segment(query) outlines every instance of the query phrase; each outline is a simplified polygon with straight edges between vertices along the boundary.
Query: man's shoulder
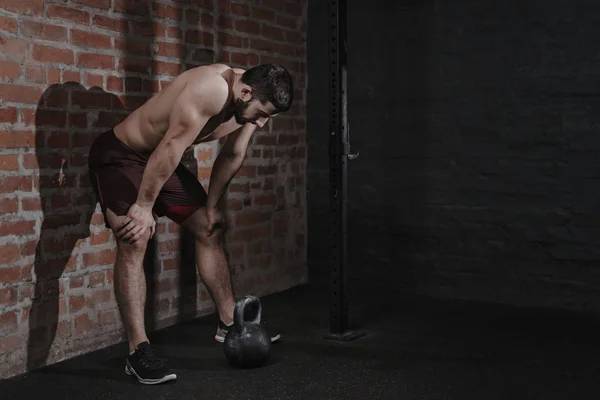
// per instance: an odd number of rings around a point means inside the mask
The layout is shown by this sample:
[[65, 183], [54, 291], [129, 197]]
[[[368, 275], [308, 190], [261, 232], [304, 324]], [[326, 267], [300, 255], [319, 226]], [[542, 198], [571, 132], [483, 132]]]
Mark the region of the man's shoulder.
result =
[[198, 67], [194, 70], [187, 70], [191, 73], [186, 77], [185, 85], [182, 94], [186, 100], [192, 104], [188, 104], [195, 108], [200, 108], [210, 113], [215, 113], [220, 111], [227, 102], [230, 92], [229, 84], [223, 77], [219, 71], [211, 66]]

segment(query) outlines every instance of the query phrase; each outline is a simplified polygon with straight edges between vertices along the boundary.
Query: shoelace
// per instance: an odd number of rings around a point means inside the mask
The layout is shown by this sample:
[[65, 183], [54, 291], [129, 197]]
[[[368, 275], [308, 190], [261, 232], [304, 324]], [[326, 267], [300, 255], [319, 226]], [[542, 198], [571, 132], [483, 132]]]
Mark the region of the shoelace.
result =
[[152, 348], [147, 348], [145, 349], [139, 349], [140, 355], [140, 361], [145, 368], [152, 369], [157, 369], [163, 366], [162, 360], [156, 356]]

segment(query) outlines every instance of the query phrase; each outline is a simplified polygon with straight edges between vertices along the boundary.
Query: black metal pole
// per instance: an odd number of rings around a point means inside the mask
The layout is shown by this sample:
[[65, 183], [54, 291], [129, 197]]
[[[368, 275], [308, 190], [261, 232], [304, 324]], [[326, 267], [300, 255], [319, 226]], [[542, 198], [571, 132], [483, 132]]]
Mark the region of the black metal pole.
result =
[[340, 340], [351, 340], [363, 335], [360, 333], [351, 331], [349, 327], [347, 239], [347, 164], [349, 156], [349, 139], [347, 109], [347, 73], [346, 40], [346, 0], [329, 0], [330, 32], [330, 85], [329, 89], [330, 105], [330, 140], [329, 144], [330, 162], [330, 203], [332, 223], [331, 229], [332, 251], [330, 331], [326, 338]]

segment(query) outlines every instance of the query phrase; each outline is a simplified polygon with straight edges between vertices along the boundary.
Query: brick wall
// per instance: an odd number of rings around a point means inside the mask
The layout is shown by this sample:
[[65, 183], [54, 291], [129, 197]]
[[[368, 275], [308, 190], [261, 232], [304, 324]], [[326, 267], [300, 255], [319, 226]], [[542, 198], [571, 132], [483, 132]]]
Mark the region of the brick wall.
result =
[[[349, 31], [349, 110], [351, 147], [360, 151], [360, 158], [349, 163], [349, 256], [358, 291], [369, 281], [384, 282], [382, 292], [414, 291], [433, 295], [536, 306], [600, 309], [599, 220], [600, 192], [598, 162], [600, 147], [598, 85], [600, 65], [596, 50], [598, 3], [536, 0], [499, 2], [453, 1], [364, 2], [351, 0], [349, 4], [349, 26], [362, 26]], [[327, 238], [317, 232], [327, 232], [327, 158], [327, 136], [327, 99], [314, 88], [327, 86], [327, 19], [323, 12], [326, 0], [311, 1], [309, 36], [309, 193], [310, 258], [317, 264], [327, 249]]]
[[[305, 281], [305, 89], [305, 8], [300, 1], [241, 1], [217, 0], [175, 1], [73, 0], [69, 1], [7, 0], [0, 7], [0, 357], [0, 377], [5, 377], [118, 342], [124, 338], [113, 290], [114, 237], [107, 228], [92, 193], [86, 172], [86, 156], [93, 137], [114, 125], [185, 69], [218, 61], [242, 67], [271, 62], [282, 63], [295, 75], [296, 101], [291, 112], [274, 120], [254, 136], [245, 165], [233, 181], [224, 203], [230, 229], [227, 237], [228, 253], [237, 294], [276, 292]], [[147, 315], [149, 329], [155, 329], [213, 311], [213, 304], [196, 273], [192, 239], [166, 218], [160, 220], [144, 266], [149, 281]], [[199, 147], [185, 161], [207, 188], [211, 166], [221, 143], [211, 143]]]

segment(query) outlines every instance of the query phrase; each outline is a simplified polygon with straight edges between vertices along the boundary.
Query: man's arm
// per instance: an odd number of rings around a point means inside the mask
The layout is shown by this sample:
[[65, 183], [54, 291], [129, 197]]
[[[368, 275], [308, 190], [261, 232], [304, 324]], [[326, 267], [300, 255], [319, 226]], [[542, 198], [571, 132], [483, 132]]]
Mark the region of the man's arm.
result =
[[225, 81], [219, 80], [196, 87], [186, 87], [178, 97], [173, 107], [170, 118], [169, 127], [163, 138], [148, 160], [143, 176], [137, 199], [137, 204], [151, 209], [159, 193], [168, 178], [172, 175], [180, 161], [184, 152], [194, 141], [208, 120], [220, 111], [227, 98], [227, 90]]
[[228, 185], [240, 168], [244, 160], [249, 142], [252, 135], [256, 128], [256, 125], [247, 123], [229, 135], [225, 144], [219, 153], [215, 161], [211, 175], [208, 194], [207, 208], [216, 208]]

